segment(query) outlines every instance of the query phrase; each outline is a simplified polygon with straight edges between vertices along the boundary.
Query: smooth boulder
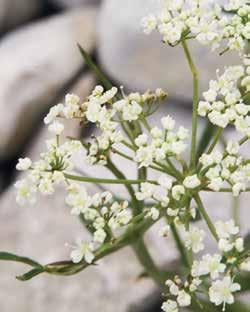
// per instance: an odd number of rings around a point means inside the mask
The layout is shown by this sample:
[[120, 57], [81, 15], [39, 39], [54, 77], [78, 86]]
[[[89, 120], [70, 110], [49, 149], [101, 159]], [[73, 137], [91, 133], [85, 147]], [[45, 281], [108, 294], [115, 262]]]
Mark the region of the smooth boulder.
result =
[[1, 69], [0, 76], [1, 83], [0, 88], [0, 158], [5, 159], [18, 152], [31, 130], [33, 125], [36, 124], [42, 112], [46, 110], [49, 105], [56, 104], [52, 102], [64, 89], [67, 84], [75, 77], [84, 64], [82, 57], [79, 52], [77, 46], [78, 41], [88, 52], [92, 52], [96, 42], [95, 30], [96, 12], [94, 9], [83, 9], [58, 15], [29, 25], [9, 34], [0, 43], [0, 65]]

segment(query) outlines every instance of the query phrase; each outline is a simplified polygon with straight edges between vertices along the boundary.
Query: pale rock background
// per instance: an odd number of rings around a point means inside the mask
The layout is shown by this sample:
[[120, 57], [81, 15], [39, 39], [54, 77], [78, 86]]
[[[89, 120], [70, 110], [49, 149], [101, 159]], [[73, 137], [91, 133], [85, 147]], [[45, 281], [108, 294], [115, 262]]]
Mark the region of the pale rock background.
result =
[[0, 155], [4, 158], [10, 154], [16, 153], [39, 117], [39, 115], [47, 109], [51, 102], [61, 90], [76, 74], [83, 66], [83, 61], [75, 43], [83, 44], [87, 52], [91, 53], [95, 45], [95, 35], [96, 11], [93, 9], [81, 9], [81, 10], [65, 13], [40, 21], [31, 24], [4, 37], [0, 44], [0, 65], [1, 69], [0, 76], [1, 83], [0, 94], [0, 108], [1, 116], [0, 131], [1, 135], [0, 144]]

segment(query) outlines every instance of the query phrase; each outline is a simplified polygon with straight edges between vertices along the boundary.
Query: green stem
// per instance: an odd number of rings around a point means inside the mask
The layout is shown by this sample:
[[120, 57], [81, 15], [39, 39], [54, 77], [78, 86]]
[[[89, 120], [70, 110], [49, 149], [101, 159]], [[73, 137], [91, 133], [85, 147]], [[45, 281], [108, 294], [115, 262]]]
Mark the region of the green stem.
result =
[[150, 134], [151, 130], [151, 128], [146, 118], [144, 118], [146, 117], [142, 118], [142, 120], [141, 120], [144, 126]]
[[175, 174], [178, 179], [181, 180], [183, 179], [183, 177], [180, 171], [176, 168], [168, 157], [166, 157], [166, 160], [170, 168]]
[[186, 41], [184, 40], [183, 39], [182, 44], [183, 48], [193, 77], [193, 103], [192, 124], [192, 137], [191, 142], [190, 163], [190, 169], [194, 169], [196, 164], [196, 140], [197, 134], [198, 114], [199, 93], [199, 86], [198, 73], [195, 65], [194, 64], [193, 60]]
[[[217, 192], [226, 193], [231, 193], [233, 192], [232, 188], [222, 188]], [[206, 188], [201, 191], [212, 192], [216, 192], [208, 188]], [[246, 188], [246, 189], [241, 192], [243, 193], [250, 192], [250, 188]]]
[[68, 174], [64, 173], [65, 178], [69, 180], [72, 180], [80, 182], [92, 183], [109, 184], [122, 184], [126, 185], [139, 184], [144, 182], [148, 182], [153, 184], [157, 184], [157, 182], [152, 180], [146, 180], [148, 181], [142, 180], [130, 180], [125, 178], [123, 179], [105, 179], [99, 178], [85, 177]]
[[173, 223], [170, 225], [173, 236], [177, 247], [181, 256], [181, 259], [184, 264], [187, 268], [190, 268], [190, 265], [188, 257], [186, 253], [185, 248], [181, 239], [180, 238], [178, 231], [174, 223]]
[[159, 284], [163, 288], [166, 278], [162, 273], [157, 267], [147, 249], [142, 239], [140, 238], [135, 241], [135, 242], [132, 246], [139, 261], [145, 269], [149, 276], [154, 280], [156, 284]]
[[[130, 184], [126, 184], [125, 186], [131, 198], [132, 206], [135, 216], [136, 215], [140, 213], [140, 204], [138, 200], [136, 198], [134, 190]], [[119, 170], [111, 160], [110, 158], [108, 159], [107, 168], [118, 178], [116, 179], [126, 180], [126, 178], [124, 174]]]
[[239, 145], [243, 145], [245, 142], [249, 140], [249, 137], [248, 136], [244, 136], [241, 140], [240, 138]]
[[203, 217], [206, 222], [208, 227], [216, 240], [217, 242], [219, 239], [219, 238], [217, 234], [216, 230], [212, 221], [206, 211], [200, 198], [198, 194], [194, 196], [194, 198], [197, 204], [197, 207], [200, 213]]
[[239, 226], [240, 226], [239, 210], [240, 202], [240, 198], [238, 197], [233, 197], [232, 200], [232, 212], [233, 218], [235, 222], [236, 225]]
[[220, 138], [223, 130], [223, 128], [218, 128], [218, 129], [215, 134], [214, 137], [214, 138], [209, 148], [208, 149], [207, 154], [211, 154], [213, 150]]

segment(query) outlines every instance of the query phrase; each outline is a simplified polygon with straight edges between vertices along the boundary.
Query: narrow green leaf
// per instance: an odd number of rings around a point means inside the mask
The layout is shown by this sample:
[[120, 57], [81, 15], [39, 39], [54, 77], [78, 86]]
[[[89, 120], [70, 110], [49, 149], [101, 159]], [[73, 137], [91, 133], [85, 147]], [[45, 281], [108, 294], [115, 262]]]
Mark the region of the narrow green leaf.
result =
[[38, 268], [35, 268], [24, 274], [16, 277], [19, 281], [25, 281], [29, 280], [38, 275], [44, 272], [45, 272], [44, 268], [40, 267], [36, 267]]
[[94, 62], [91, 57], [82, 47], [79, 43], [77, 45], [83, 58], [86, 63], [90, 68], [96, 75], [100, 81], [106, 89], [110, 89], [114, 86], [112, 84], [109, 80], [103, 73], [100, 69]]
[[213, 136], [214, 132], [214, 125], [209, 122], [208, 121], [203, 131], [199, 142], [198, 145], [196, 159], [197, 162], [198, 160], [203, 153], [204, 153], [210, 142]]
[[0, 252], [0, 261], [12, 261], [22, 263], [29, 265], [33, 267], [38, 267], [42, 268], [42, 265], [35, 261], [29, 258], [20, 256], [6, 252]]

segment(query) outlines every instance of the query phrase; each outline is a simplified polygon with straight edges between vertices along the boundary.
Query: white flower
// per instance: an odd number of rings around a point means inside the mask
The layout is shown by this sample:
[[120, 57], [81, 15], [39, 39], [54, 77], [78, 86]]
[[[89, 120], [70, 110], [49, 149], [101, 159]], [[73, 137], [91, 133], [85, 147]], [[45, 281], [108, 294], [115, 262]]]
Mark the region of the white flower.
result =
[[47, 124], [49, 124], [54, 121], [56, 117], [58, 117], [61, 112], [62, 112], [64, 107], [63, 104], [57, 104], [57, 105], [52, 107], [47, 115], [44, 119], [44, 123]]
[[198, 114], [203, 117], [205, 117], [208, 112], [210, 111], [211, 107], [210, 103], [206, 101], [200, 101], [199, 103], [198, 110]]
[[233, 242], [232, 244], [228, 239], [226, 239], [223, 238], [219, 240], [218, 245], [219, 249], [224, 252], [228, 252], [232, 250], [234, 246]]
[[116, 219], [116, 220], [120, 226], [123, 226], [128, 224], [132, 218], [132, 214], [130, 210], [126, 209], [121, 210], [118, 214], [117, 212]]
[[77, 263], [81, 262], [83, 258], [89, 264], [91, 264], [93, 261], [95, 256], [93, 255], [94, 247], [92, 243], [86, 243], [85, 241], [81, 240], [77, 240], [77, 245], [73, 248], [75, 249], [71, 252], [71, 256], [70, 254], [73, 263]]
[[54, 192], [53, 184], [51, 179], [46, 177], [44, 179], [43, 177], [40, 181], [38, 188], [41, 193], [45, 195], [52, 195]]
[[179, 287], [175, 284], [177, 283], [175, 283], [171, 280], [167, 280], [165, 284], [169, 287], [169, 291], [172, 295], [177, 296], [179, 292]]
[[160, 176], [157, 181], [159, 184], [160, 185], [168, 190], [170, 190], [172, 186], [173, 181], [171, 181], [173, 180], [165, 175], [160, 175]]
[[71, 214], [76, 215], [80, 215], [80, 213], [83, 213], [90, 207], [91, 203], [91, 198], [89, 197], [85, 188], [76, 183], [72, 183], [68, 188], [68, 194], [66, 198], [66, 202], [71, 208], [72, 206]]
[[177, 133], [177, 137], [181, 140], [186, 140], [188, 138], [189, 130], [181, 126], [180, 126]]
[[231, 235], [235, 235], [238, 234], [239, 230], [239, 229], [235, 224], [234, 220], [232, 220], [225, 222], [221, 221], [217, 221], [215, 224], [216, 231], [220, 239], [221, 238], [230, 238]]
[[31, 167], [32, 163], [32, 162], [29, 158], [25, 157], [27, 158], [19, 158], [18, 163], [16, 166], [16, 169], [21, 171], [25, 171], [29, 169]]
[[141, 146], [136, 152], [135, 161], [139, 163], [140, 163], [140, 167], [147, 167], [151, 165], [153, 161], [153, 150], [151, 146]]
[[238, 252], [243, 252], [244, 250], [244, 241], [242, 237], [240, 237], [236, 239], [235, 242], [235, 247]]
[[53, 182], [58, 184], [65, 181], [66, 180], [64, 175], [63, 172], [55, 170], [53, 173], [53, 178], [52, 176]]
[[177, 301], [180, 307], [185, 307], [190, 305], [191, 303], [191, 297], [186, 291], [182, 290], [178, 292]]
[[237, 183], [235, 184], [234, 184], [232, 188], [233, 196], [235, 197], [239, 196], [242, 191], [245, 191], [246, 187], [246, 184], [244, 183]]
[[99, 230], [98, 228], [98, 230], [94, 232], [94, 242], [101, 244], [105, 241], [107, 235], [105, 231], [104, 230], [100, 228]]
[[192, 249], [194, 253], [198, 253], [200, 251], [204, 249], [204, 247], [203, 240], [205, 236], [205, 232], [202, 230], [196, 227], [192, 227], [188, 230], [190, 231], [185, 231], [185, 245], [188, 249]]
[[226, 264], [221, 263], [222, 257], [221, 255], [217, 254], [212, 255], [206, 254], [208, 255], [203, 256], [201, 261], [194, 261], [192, 267], [191, 272], [192, 276], [197, 277], [198, 277], [209, 274], [213, 280], [218, 278], [220, 273], [224, 273], [226, 268]]
[[132, 101], [131, 104], [124, 106], [124, 108], [122, 112], [122, 116], [124, 120], [130, 121], [137, 120], [142, 111], [142, 107], [135, 101]]
[[67, 105], [77, 105], [79, 104], [80, 100], [79, 96], [78, 96], [74, 94], [66, 94], [65, 99], [66, 106]]
[[146, 182], [145, 182], [140, 185], [140, 192], [138, 192], [135, 194], [137, 199], [139, 200], [143, 200], [151, 198], [154, 192], [156, 186], [153, 184]]
[[178, 214], [179, 213], [179, 209], [177, 209], [167, 208], [167, 215], [172, 217], [176, 217]]
[[181, 141], [174, 141], [176, 142], [172, 142], [171, 151], [174, 154], [178, 156], [178, 155], [182, 154], [185, 150], [187, 146]]
[[229, 141], [227, 145], [226, 152], [227, 150], [228, 154], [233, 155], [237, 154], [239, 150], [239, 146], [238, 142], [235, 142]]
[[154, 207], [152, 207], [149, 212], [148, 212], [146, 216], [149, 217], [153, 218], [151, 219], [155, 221], [159, 218], [160, 213], [158, 209]]
[[48, 130], [52, 133], [56, 135], [61, 135], [61, 133], [62, 133], [64, 129], [64, 125], [61, 123], [57, 121], [53, 121], [53, 123], [49, 125]]
[[166, 225], [160, 229], [159, 232], [159, 236], [162, 237], [167, 237], [169, 234], [170, 230], [170, 226], [168, 225]]
[[178, 307], [176, 302], [172, 300], [168, 300], [162, 304], [162, 307], [161, 307], [164, 312], [178, 312]]
[[181, 185], [175, 185], [174, 187], [173, 185], [172, 191], [172, 195], [174, 199], [178, 201], [179, 199], [180, 201], [181, 195], [182, 197], [185, 193], [185, 188]]
[[198, 287], [202, 282], [202, 280], [198, 278], [194, 278], [189, 286], [189, 290], [192, 292], [195, 292], [198, 288]]
[[170, 200], [168, 196], [168, 191], [164, 188], [160, 186], [156, 186], [153, 194], [153, 198], [158, 201], [160, 202], [163, 207], [167, 207], [169, 203]]
[[232, 279], [228, 276], [227, 276], [220, 280], [216, 280], [209, 289], [209, 293], [210, 301], [216, 305], [217, 306], [221, 304], [223, 304], [223, 312], [225, 309], [225, 305], [228, 304], [233, 304], [234, 302], [234, 297], [232, 293], [240, 290], [241, 288], [239, 284], [237, 283], [233, 283]]
[[186, 188], [191, 189], [197, 188], [201, 183], [201, 182], [198, 177], [196, 173], [195, 175], [189, 176], [184, 179], [183, 184]]
[[144, 32], [144, 33], [149, 34], [156, 28], [157, 24], [157, 20], [155, 16], [151, 14], [143, 18], [141, 24], [143, 28]]
[[221, 177], [216, 177], [218, 178], [212, 178], [209, 184], [208, 183], [208, 188], [213, 189], [211, 190], [216, 191], [218, 192], [221, 188], [223, 184], [223, 181]]
[[138, 136], [135, 140], [135, 144], [139, 147], [146, 145], [147, 143], [148, 138], [146, 134], [142, 134]]
[[16, 200], [19, 205], [23, 206], [27, 203], [33, 204], [36, 202], [36, 198], [35, 196], [36, 192], [36, 188], [25, 180], [19, 180], [21, 181], [17, 181], [14, 186], [16, 187], [18, 191], [17, 193]]
[[175, 120], [171, 117], [169, 115], [167, 116], [162, 118], [161, 121], [162, 124], [164, 129], [170, 131], [174, 129], [175, 125]]
[[209, 91], [203, 93], [203, 96], [207, 102], [214, 102], [216, 99], [217, 95], [217, 91], [212, 89], [207, 90]]

